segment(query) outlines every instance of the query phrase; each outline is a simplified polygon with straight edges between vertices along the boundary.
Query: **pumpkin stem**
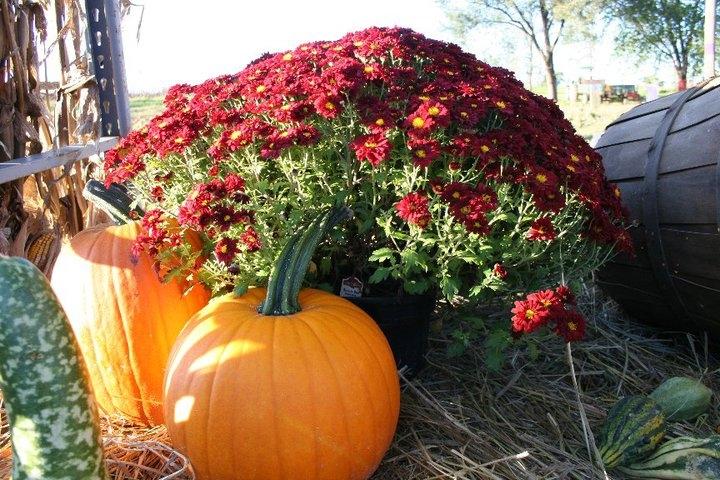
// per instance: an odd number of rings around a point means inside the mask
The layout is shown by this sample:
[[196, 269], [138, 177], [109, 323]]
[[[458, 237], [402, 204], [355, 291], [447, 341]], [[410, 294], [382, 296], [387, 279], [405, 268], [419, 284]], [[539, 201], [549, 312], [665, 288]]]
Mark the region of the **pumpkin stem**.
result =
[[129, 223], [143, 216], [142, 210], [138, 207], [132, 208], [133, 199], [129, 194], [127, 188], [121, 185], [114, 183], [107, 187], [101, 182], [93, 179], [87, 182], [83, 191], [83, 196], [97, 207], [109, 215], [115, 224], [120, 225]]
[[298, 232], [289, 239], [278, 258], [269, 279], [266, 297], [259, 308], [259, 312], [264, 315], [290, 315], [300, 311], [298, 297], [304, 278], [313, 255], [321, 239], [338, 223], [352, 217], [352, 211], [346, 206], [335, 206], [325, 213], [318, 215], [304, 232]]

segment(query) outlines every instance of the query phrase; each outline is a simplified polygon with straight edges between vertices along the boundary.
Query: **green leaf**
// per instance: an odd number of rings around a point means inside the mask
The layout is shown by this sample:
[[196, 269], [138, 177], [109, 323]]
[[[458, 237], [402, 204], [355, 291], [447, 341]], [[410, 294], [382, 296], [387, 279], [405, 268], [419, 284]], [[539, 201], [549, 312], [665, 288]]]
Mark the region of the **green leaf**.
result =
[[239, 297], [243, 295], [247, 292], [248, 288], [249, 287], [245, 284], [237, 284], [233, 290], [233, 294], [237, 297]]
[[460, 281], [458, 278], [452, 277], [444, 277], [440, 283], [441, 289], [446, 298], [452, 298], [456, 296], [459, 291]]
[[421, 294], [427, 291], [429, 287], [430, 283], [426, 278], [421, 280], [409, 280], [404, 282], [404, 288], [407, 293], [416, 295], [417, 294]]
[[387, 278], [390, 272], [390, 269], [385, 267], [379, 267], [370, 277], [368, 281], [372, 284], [380, 283]]
[[387, 247], [383, 247], [372, 252], [372, 253], [368, 259], [372, 261], [383, 262], [394, 258], [394, 254], [395, 252], [391, 249]]

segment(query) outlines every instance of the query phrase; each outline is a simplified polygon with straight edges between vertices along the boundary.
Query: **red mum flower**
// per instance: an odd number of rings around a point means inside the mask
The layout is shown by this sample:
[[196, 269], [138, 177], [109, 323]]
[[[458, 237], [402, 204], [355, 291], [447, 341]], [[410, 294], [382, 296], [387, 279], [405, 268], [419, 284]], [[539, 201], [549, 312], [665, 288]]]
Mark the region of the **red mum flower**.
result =
[[532, 241], [548, 241], [553, 240], [556, 236], [556, 232], [550, 218], [546, 217], [542, 217], [534, 221], [531, 227], [527, 233], [527, 238]]
[[555, 307], [562, 307], [562, 303], [561, 299], [554, 290], [544, 290], [540, 291], [534, 292], [528, 295], [528, 300], [532, 300], [537, 302], [542, 305], [547, 309], [551, 309]]
[[407, 195], [395, 205], [399, 217], [411, 224], [415, 225], [421, 228], [425, 228], [428, 224], [430, 220], [430, 213], [428, 207], [428, 199], [424, 193], [414, 192]]
[[575, 310], [563, 310], [554, 318], [555, 324], [554, 331], [567, 342], [578, 341], [584, 339], [586, 328], [586, 321], [582, 314]]
[[377, 166], [387, 159], [392, 146], [383, 133], [374, 133], [376, 134], [365, 135], [357, 138], [351, 142], [351, 146], [359, 160], [368, 161], [372, 166]]
[[258, 250], [261, 248], [261, 244], [260, 239], [257, 233], [253, 227], [247, 226], [244, 232], [240, 237], [241, 242], [244, 244], [248, 252], [253, 252]]
[[577, 302], [574, 294], [570, 288], [566, 285], [560, 285], [555, 289], [555, 293], [560, 300], [564, 304], [569, 304], [573, 305]]
[[420, 167], [427, 167], [440, 155], [440, 145], [436, 140], [420, 138], [411, 138], [407, 145], [411, 151], [413, 158], [413, 163]]
[[217, 260], [223, 264], [228, 265], [231, 263], [238, 252], [238, 243], [235, 239], [227, 238], [222, 238], [216, 245], [214, 250]]
[[508, 275], [508, 273], [504, 265], [500, 263], [496, 263], [493, 267], [492, 271], [495, 276], [501, 279], [505, 279]]
[[514, 314], [512, 318], [512, 327], [515, 332], [522, 333], [530, 333], [544, 326], [549, 320], [550, 315], [548, 309], [541, 304], [534, 300], [528, 299], [524, 301], [515, 301], [514, 308], [510, 311]]
[[320, 95], [315, 98], [313, 103], [318, 114], [326, 118], [331, 119], [336, 118], [338, 115], [341, 107], [339, 98], [334, 96], [324, 95]]

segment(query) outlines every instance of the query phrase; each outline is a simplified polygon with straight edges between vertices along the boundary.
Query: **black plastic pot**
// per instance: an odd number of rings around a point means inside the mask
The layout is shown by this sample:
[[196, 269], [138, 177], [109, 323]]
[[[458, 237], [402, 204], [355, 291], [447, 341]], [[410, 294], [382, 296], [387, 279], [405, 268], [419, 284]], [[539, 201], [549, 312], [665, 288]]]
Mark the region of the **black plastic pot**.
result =
[[404, 376], [410, 377], [415, 375], [421, 370], [425, 363], [424, 355], [427, 349], [430, 319], [435, 307], [436, 299], [434, 295], [410, 295], [401, 297], [371, 297], [347, 298], [373, 318], [386, 336], [393, 352], [398, 368], [408, 367]]

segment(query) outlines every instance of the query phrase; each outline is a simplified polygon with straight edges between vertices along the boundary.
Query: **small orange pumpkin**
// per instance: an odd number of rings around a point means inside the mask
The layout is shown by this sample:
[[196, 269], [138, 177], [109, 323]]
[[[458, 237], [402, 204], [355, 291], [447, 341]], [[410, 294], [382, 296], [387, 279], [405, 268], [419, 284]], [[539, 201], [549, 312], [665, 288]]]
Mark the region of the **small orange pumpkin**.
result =
[[[99, 407], [106, 413], [119, 413], [143, 424], [154, 425], [163, 424], [162, 395], [163, 378], [170, 350], [178, 334], [189, 318], [209, 302], [209, 293], [202, 285], [188, 285], [178, 280], [162, 283], [153, 268], [153, 260], [144, 252], [137, 258], [132, 255], [131, 247], [142, 230], [138, 223], [131, 222], [124, 225], [95, 227], [82, 231], [61, 249], [52, 274], [52, 285], [68, 316], [86, 361], [94, 392]], [[201, 240], [194, 235], [189, 242], [199, 248]]]
[[359, 480], [368, 478], [377, 467], [393, 438], [399, 414], [399, 383], [392, 352], [382, 332], [371, 318], [352, 303], [329, 293], [311, 289], [299, 290], [313, 252], [323, 233], [348, 214], [348, 209], [334, 209], [316, 220], [307, 231], [292, 238], [281, 254], [267, 288], [254, 288], [239, 296], [229, 294], [215, 299], [192, 318], [180, 335], [172, 351], [165, 382], [164, 404], [167, 427], [174, 445], [190, 458], [199, 480], [279, 480], [293, 478], [309, 480]]

